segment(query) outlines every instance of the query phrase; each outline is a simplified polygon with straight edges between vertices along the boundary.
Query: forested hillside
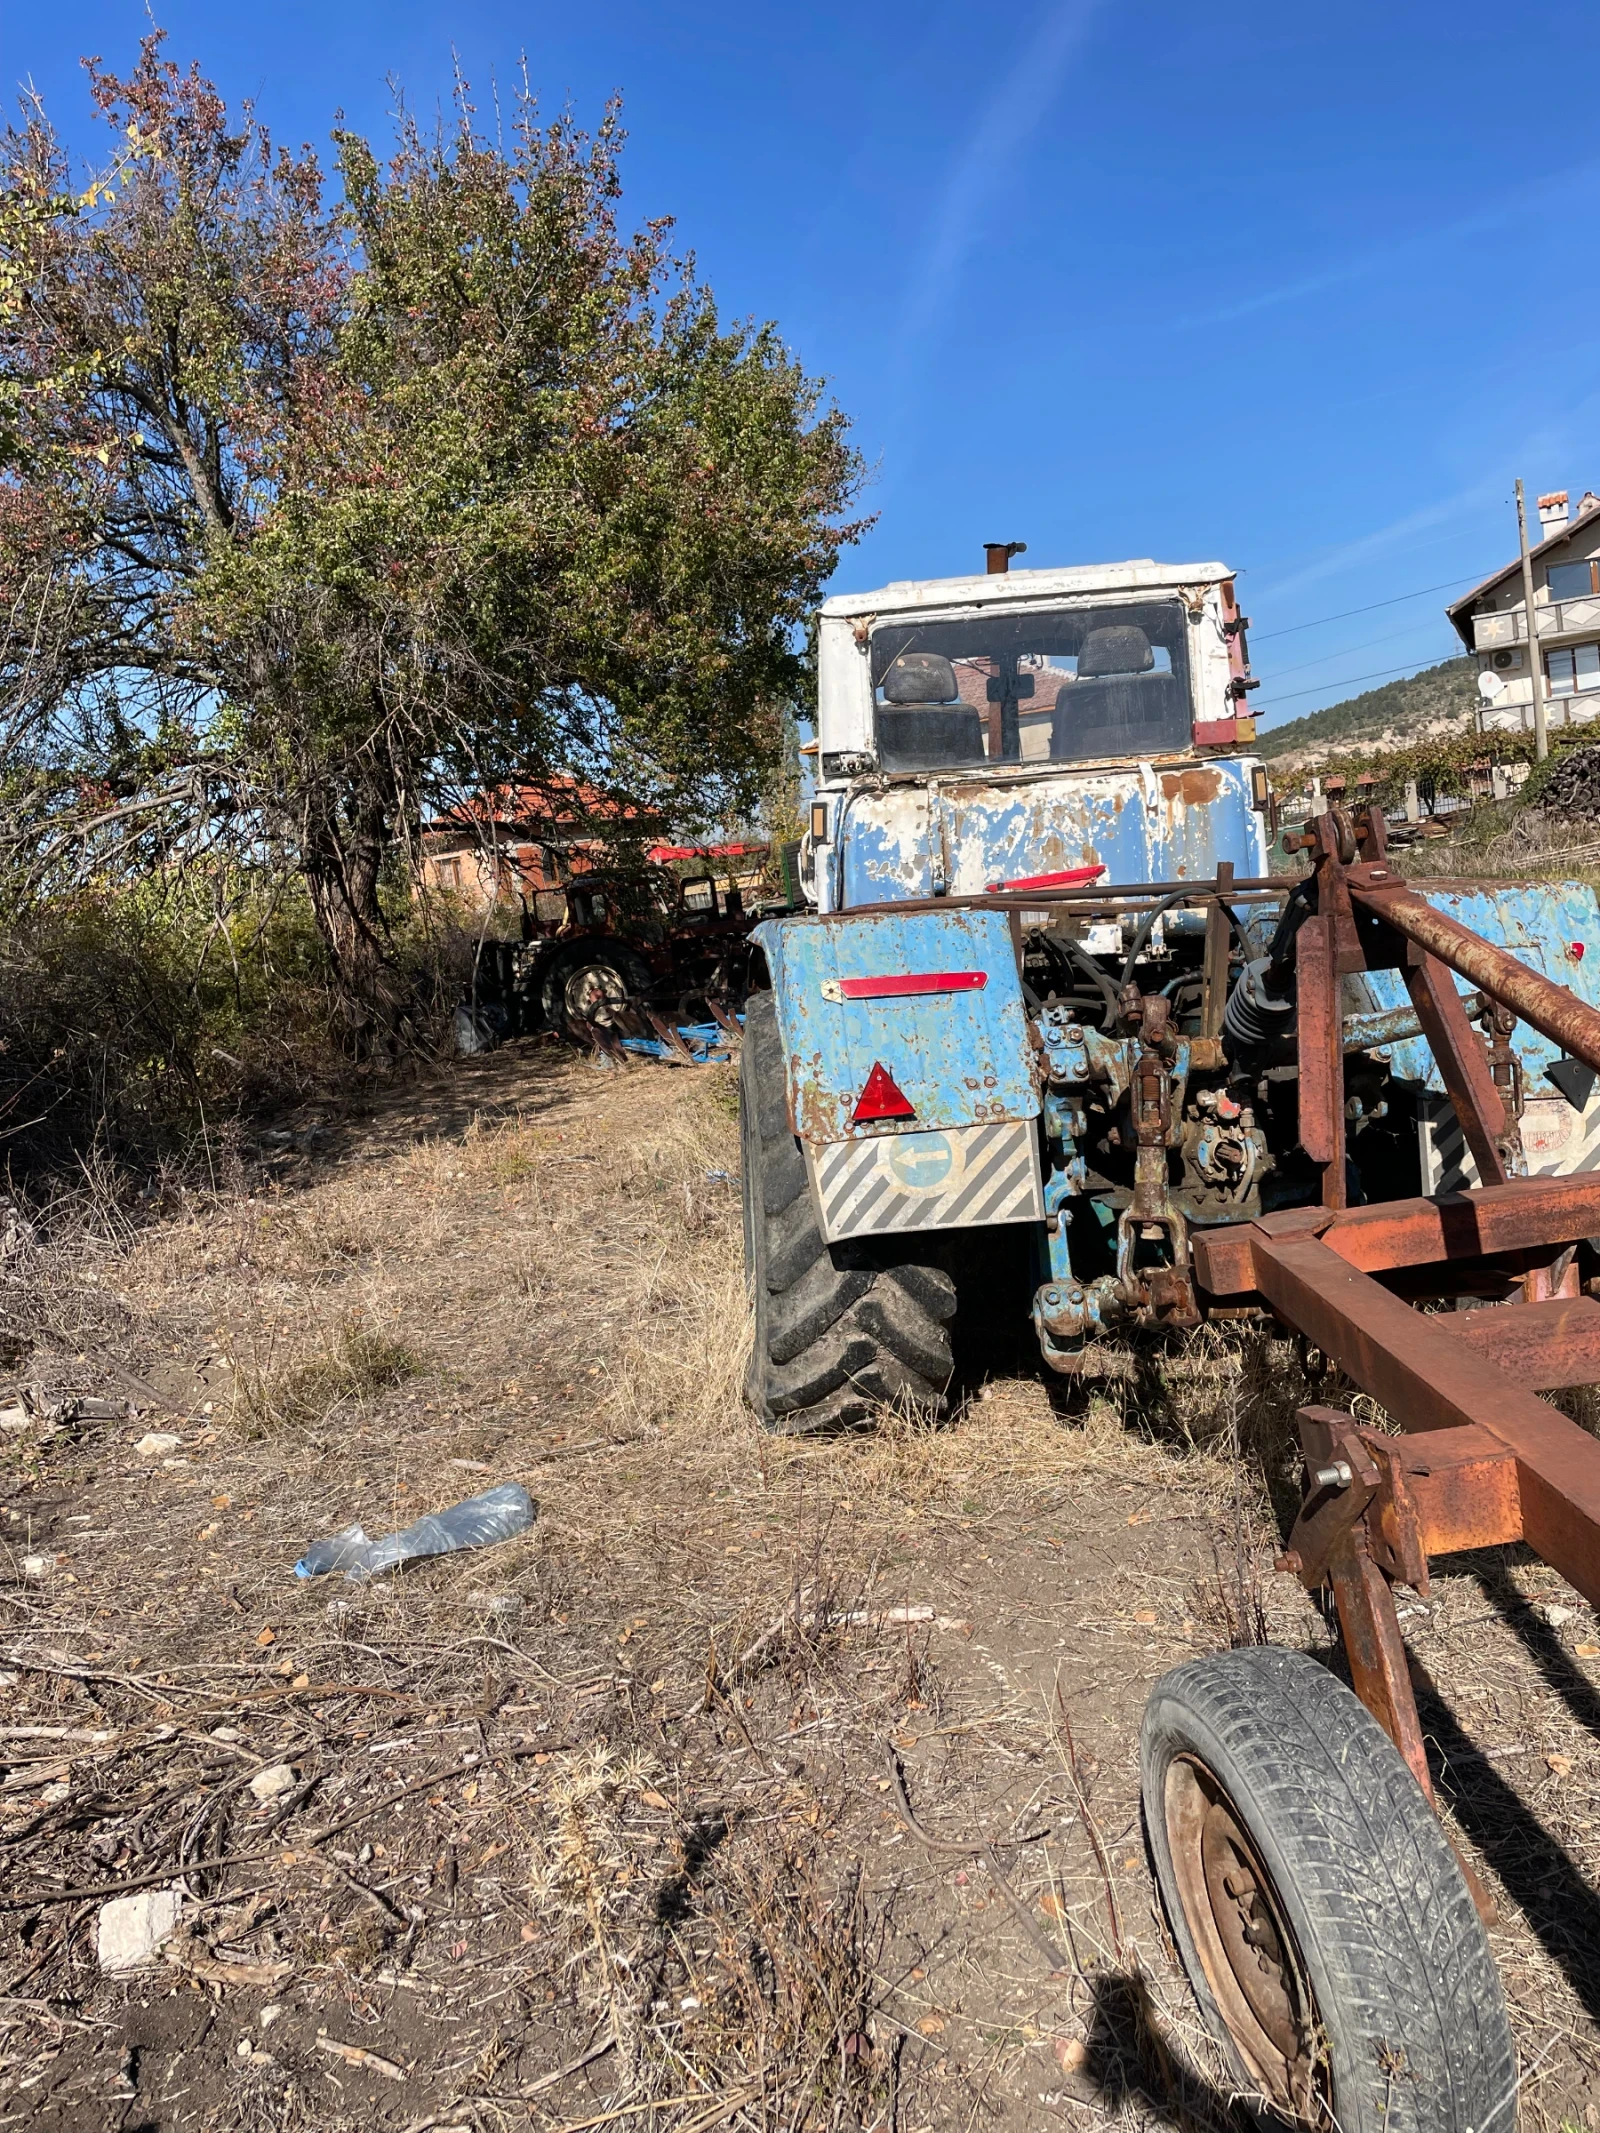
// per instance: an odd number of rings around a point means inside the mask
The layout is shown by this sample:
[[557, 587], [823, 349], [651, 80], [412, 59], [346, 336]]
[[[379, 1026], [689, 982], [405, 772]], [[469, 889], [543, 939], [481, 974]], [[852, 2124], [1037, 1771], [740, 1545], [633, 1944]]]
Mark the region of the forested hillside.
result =
[[1275, 762], [1316, 764], [1357, 744], [1399, 748], [1445, 730], [1467, 730], [1477, 698], [1475, 661], [1465, 655], [1380, 686], [1313, 713], [1258, 731], [1257, 746], [1262, 756]]

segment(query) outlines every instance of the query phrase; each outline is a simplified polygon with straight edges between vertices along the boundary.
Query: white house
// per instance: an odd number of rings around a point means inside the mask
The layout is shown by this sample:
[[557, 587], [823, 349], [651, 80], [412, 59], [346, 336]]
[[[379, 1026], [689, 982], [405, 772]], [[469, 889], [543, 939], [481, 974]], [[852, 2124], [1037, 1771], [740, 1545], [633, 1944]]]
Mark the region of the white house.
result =
[[[1547, 715], [1551, 728], [1600, 718], [1600, 495], [1588, 491], [1569, 515], [1567, 491], [1537, 498], [1542, 539], [1532, 550], [1537, 649], [1547, 678]], [[1492, 683], [1479, 682], [1484, 698], [1478, 713], [1479, 731], [1532, 729], [1533, 697], [1521, 564], [1517, 557], [1448, 608], [1449, 619]]]

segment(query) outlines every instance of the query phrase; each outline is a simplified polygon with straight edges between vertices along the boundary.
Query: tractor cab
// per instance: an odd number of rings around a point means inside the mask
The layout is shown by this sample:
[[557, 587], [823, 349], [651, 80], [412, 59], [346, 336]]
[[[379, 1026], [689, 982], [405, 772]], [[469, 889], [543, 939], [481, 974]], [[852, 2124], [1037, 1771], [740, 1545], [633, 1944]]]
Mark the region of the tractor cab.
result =
[[818, 781], [801, 868], [811, 902], [824, 912], [912, 898], [970, 895], [1093, 867], [1115, 882], [1210, 879], [1225, 860], [1242, 876], [1265, 872], [1270, 798], [1265, 768], [1253, 758], [1246, 626], [1230, 571], [1220, 563], [1169, 565], [1140, 561], [1067, 570], [993, 571], [980, 577], [904, 582], [827, 601], [819, 617]]

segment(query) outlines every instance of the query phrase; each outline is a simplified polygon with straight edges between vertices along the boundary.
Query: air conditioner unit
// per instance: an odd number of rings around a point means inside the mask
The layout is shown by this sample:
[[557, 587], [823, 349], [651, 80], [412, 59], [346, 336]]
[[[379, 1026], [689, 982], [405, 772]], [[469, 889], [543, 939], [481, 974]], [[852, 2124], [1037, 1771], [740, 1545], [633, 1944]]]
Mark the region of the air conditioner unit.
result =
[[1495, 671], [1503, 672], [1520, 670], [1525, 662], [1522, 650], [1502, 649], [1492, 653], [1492, 666]]

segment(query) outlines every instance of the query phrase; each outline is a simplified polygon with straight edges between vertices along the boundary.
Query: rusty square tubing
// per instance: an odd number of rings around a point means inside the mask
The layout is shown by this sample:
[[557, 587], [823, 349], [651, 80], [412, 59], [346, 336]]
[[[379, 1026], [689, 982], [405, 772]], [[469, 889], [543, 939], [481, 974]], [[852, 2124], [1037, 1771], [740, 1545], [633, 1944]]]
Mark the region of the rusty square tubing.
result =
[[1600, 1232], [1600, 1176], [1587, 1174], [1525, 1179], [1463, 1193], [1373, 1204], [1331, 1217], [1320, 1208], [1286, 1210], [1255, 1225], [1239, 1224], [1193, 1234], [1193, 1252], [1197, 1274], [1209, 1294], [1236, 1298], [1255, 1289], [1253, 1235], [1320, 1234], [1333, 1255], [1362, 1271], [1375, 1272], [1564, 1246]]
[[1256, 1286], [1283, 1320], [1309, 1338], [1408, 1432], [1481, 1426], [1515, 1455], [1524, 1538], [1594, 1605], [1600, 1605], [1600, 1442], [1453, 1337], [1438, 1317], [1418, 1312], [1337, 1256], [1322, 1240], [1302, 1234], [1275, 1238], [1252, 1231]]
[[[1384, 1438], [1382, 1447], [1414, 1512], [1422, 1550], [1429, 1556], [1504, 1544], [1524, 1538], [1516, 1456], [1498, 1436], [1482, 1426], [1429, 1431], [1416, 1438]], [[1381, 1539], [1393, 1548], [1402, 1536], [1387, 1532], [1387, 1503], [1380, 1505], [1376, 1521]], [[1374, 1447], [1377, 1433], [1368, 1433], [1363, 1441]]]
[[1437, 957], [1425, 954], [1417, 967], [1407, 967], [1403, 973], [1413, 1007], [1439, 1069], [1459, 1125], [1485, 1187], [1506, 1183], [1507, 1173], [1498, 1142], [1505, 1129], [1505, 1105], [1492, 1074], [1484, 1046], [1469, 1022], [1461, 996]]
[[1333, 950], [1333, 924], [1326, 916], [1306, 918], [1296, 937], [1296, 1007], [1298, 1078], [1298, 1137], [1307, 1158], [1323, 1166], [1324, 1204], [1339, 1209], [1345, 1205], [1345, 1138], [1341, 991]]
[[1600, 1071], [1600, 1012], [1438, 909], [1393, 876], [1386, 867], [1347, 868], [1345, 876], [1351, 895], [1407, 938], [1475, 984], [1485, 994], [1504, 1003], [1549, 1040], [1562, 1046], [1569, 1054]]
[[1333, 1591], [1353, 1685], [1361, 1701], [1386, 1730], [1414, 1775], [1431, 1807], [1436, 1803], [1403, 1640], [1389, 1583], [1361, 1546], [1359, 1536], [1353, 1529], [1342, 1536], [1330, 1560], [1328, 1578]]
[[1541, 1392], [1568, 1386], [1600, 1384], [1600, 1302], [1581, 1295], [1458, 1313], [1450, 1332], [1486, 1361], [1508, 1372], [1530, 1391]]

